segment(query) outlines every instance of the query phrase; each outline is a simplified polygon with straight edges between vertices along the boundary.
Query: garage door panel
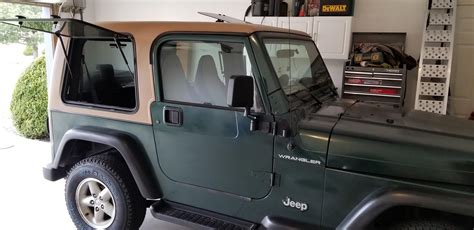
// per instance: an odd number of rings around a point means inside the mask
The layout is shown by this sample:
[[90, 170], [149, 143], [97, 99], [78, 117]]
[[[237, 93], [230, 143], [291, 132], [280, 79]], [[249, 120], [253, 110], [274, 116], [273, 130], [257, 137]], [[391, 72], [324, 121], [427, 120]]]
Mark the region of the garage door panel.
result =
[[[470, 33], [474, 32], [474, 27], [472, 26], [474, 22], [474, 17], [472, 18], [465, 18], [461, 19], [457, 25], [458, 31], [456, 34], [461, 33]], [[474, 11], [474, 6], [472, 10]]]
[[458, 5], [474, 5], [474, 0], [458, 0]]
[[472, 112], [471, 107], [472, 109], [472, 104], [470, 99], [455, 99], [451, 98], [449, 101], [448, 111], [449, 111], [451, 115], [463, 117], [466, 117], [466, 114], [470, 114]]
[[451, 83], [450, 89], [451, 95], [449, 99], [449, 104], [448, 109], [450, 114], [463, 117], [468, 117], [473, 110], [474, 112], [474, 65], [472, 64], [474, 59], [474, 0], [459, 0], [458, 3], [456, 25], [455, 43], [453, 57], [453, 61]]
[[[455, 45], [472, 45], [474, 40], [474, 32], [470, 33], [464, 32], [466, 33], [458, 33], [456, 34]], [[473, 22], [471, 23], [474, 23], [474, 19]], [[474, 26], [474, 24], [471, 25]]]
[[474, 47], [472, 46], [458, 45], [455, 49], [454, 53], [455, 57], [453, 62], [455, 69], [453, 72], [451, 89], [451, 97], [459, 97], [470, 98], [472, 95], [472, 87], [474, 84], [474, 68], [472, 64], [472, 60], [474, 60]]

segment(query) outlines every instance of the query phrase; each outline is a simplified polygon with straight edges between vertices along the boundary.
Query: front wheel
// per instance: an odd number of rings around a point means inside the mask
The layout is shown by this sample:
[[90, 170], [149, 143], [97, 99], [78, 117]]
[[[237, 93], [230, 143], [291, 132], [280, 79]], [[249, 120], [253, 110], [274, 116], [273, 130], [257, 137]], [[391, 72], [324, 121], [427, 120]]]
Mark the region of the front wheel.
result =
[[78, 229], [138, 229], [142, 223], [145, 215], [145, 201], [141, 196], [131, 174], [123, 161], [115, 158], [110, 155], [101, 155], [85, 159], [76, 164], [70, 171], [67, 178], [65, 192], [66, 204], [70, 215], [74, 223]]

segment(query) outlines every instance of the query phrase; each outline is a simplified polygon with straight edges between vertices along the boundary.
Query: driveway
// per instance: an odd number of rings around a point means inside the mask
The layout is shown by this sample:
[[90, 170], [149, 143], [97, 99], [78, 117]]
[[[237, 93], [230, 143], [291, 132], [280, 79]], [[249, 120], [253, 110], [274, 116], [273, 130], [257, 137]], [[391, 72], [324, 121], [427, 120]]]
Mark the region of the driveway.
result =
[[[9, 106], [14, 87], [19, 76], [32, 60], [32, 58], [20, 55], [24, 47], [17, 45], [0, 45], [0, 170], [0, 177], [1, 185], [0, 194], [2, 198], [0, 212], [0, 229], [38, 229], [61, 230], [76, 229], [69, 217], [64, 200], [64, 180], [53, 182], [45, 180], [42, 175], [42, 167], [51, 161], [51, 149], [50, 142], [31, 140], [18, 136], [13, 127], [9, 110]], [[145, 221], [141, 228], [145, 230], [157, 229], [176, 230], [182, 230], [182, 227], [156, 220], [152, 217], [148, 210]]]

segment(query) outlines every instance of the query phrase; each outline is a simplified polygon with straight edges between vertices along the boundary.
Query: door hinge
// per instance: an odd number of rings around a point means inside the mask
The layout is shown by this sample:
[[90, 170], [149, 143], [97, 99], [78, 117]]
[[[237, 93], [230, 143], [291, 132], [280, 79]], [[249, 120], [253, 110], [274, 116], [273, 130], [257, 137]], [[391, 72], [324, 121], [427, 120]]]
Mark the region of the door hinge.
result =
[[271, 187], [275, 186], [275, 173], [270, 173], [270, 179], [271, 177], [270, 182], [270, 186], [273, 186]]
[[256, 128], [258, 130], [261, 132], [267, 133], [270, 134], [274, 136], [278, 136], [287, 137], [289, 134], [289, 130], [287, 126], [285, 125], [279, 124], [276, 122], [270, 122], [262, 121], [264, 122], [259, 122]]

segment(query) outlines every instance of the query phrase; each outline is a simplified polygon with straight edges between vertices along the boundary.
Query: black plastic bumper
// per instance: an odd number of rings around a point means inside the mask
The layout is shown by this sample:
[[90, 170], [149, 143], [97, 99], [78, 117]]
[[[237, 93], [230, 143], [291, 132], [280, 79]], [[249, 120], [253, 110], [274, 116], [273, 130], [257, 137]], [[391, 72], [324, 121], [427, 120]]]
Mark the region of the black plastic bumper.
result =
[[51, 168], [49, 165], [43, 168], [43, 177], [48, 180], [52, 181], [56, 181], [65, 177], [66, 175], [66, 170], [63, 168]]

